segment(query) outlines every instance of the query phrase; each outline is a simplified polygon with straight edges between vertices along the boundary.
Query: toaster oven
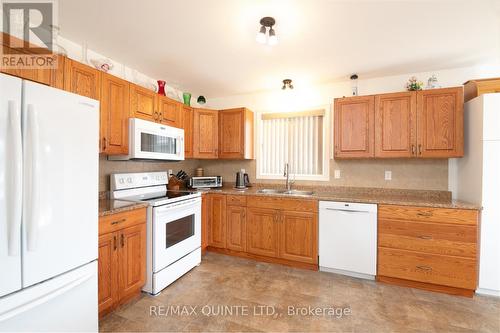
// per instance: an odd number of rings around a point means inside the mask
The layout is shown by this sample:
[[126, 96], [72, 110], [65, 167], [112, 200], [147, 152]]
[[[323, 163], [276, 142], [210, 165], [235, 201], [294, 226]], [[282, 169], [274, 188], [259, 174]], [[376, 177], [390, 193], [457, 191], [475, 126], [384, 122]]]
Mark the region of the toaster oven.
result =
[[191, 177], [188, 184], [190, 188], [209, 188], [222, 187], [222, 176], [211, 176], [209, 177]]

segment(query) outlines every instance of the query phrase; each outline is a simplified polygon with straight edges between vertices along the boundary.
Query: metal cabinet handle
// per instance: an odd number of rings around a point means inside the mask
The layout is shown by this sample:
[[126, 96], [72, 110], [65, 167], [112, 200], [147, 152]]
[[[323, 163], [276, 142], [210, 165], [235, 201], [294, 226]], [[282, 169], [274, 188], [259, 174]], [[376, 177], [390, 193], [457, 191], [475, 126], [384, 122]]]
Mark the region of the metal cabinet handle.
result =
[[111, 222], [111, 225], [115, 225], [126, 221], [126, 219], [124, 218], [116, 221]]
[[117, 238], [115, 234], [113, 237], [113, 243], [114, 251], [118, 250], [117, 249]]
[[156, 120], [158, 120], [158, 113], [159, 112], [155, 111], [153, 113], [153, 118]]
[[433, 213], [432, 212], [420, 212], [415, 215], [425, 217], [429, 217], [433, 216]]
[[417, 268], [417, 269], [425, 271], [432, 271], [432, 267], [429, 266], [419, 265], [415, 267]]
[[422, 146], [420, 143], [418, 146], [418, 154], [421, 155], [422, 155]]
[[107, 142], [106, 138], [103, 138], [103, 151], [105, 151], [107, 147]]
[[412, 144], [411, 147], [411, 153], [412, 155], [416, 155], [416, 149], [415, 145]]
[[124, 236], [123, 232], [121, 235], [121, 247], [123, 248], [125, 244]]
[[433, 237], [428, 235], [422, 235], [420, 236], [417, 237], [424, 240], [429, 240], [433, 239]]

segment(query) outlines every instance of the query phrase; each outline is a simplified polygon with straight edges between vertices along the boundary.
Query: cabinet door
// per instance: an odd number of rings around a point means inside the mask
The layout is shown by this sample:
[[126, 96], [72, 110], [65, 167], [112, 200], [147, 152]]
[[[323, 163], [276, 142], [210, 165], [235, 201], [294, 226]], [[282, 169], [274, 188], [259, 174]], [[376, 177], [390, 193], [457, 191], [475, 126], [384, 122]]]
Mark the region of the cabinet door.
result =
[[145, 282], [146, 276], [146, 224], [143, 223], [123, 229], [120, 233], [120, 237], [119, 241], [120, 245], [119, 256], [119, 280], [120, 300], [125, 299], [134, 294], [141, 289]]
[[194, 109], [194, 148], [193, 157], [203, 159], [212, 159], [217, 158], [218, 154], [218, 111], [202, 109]]
[[254, 158], [253, 140], [254, 120], [254, 116], [253, 112], [245, 108], [237, 108], [219, 111], [219, 158], [236, 159], [250, 159]]
[[246, 251], [246, 208], [239, 206], [228, 206], [227, 211], [227, 248], [232, 250], [241, 251]]
[[159, 102], [159, 119], [161, 123], [178, 128], [182, 128], [182, 104], [167, 97], [162, 96], [158, 96]]
[[91, 67], [67, 58], [65, 61], [64, 84], [64, 90], [94, 99], [99, 100], [101, 87], [100, 83], [101, 77], [101, 72]]
[[210, 203], [209, 226], [209, 234], [208, 245], [214, 247], [222, 248], [226, 248], [226, 196], [222, 195], [212, 194], [210, 197]]
[[132, 117], [143, 119], [149, 121], [157, 122], [159, 118], [159, 114], [157, 110], [157, 95], [154, 91], [138, 86], [139, 85], [130, 84], [130, 113]]
[[309, 263], [316, 264], [318, 261], [317, 247], [318, 249], [317, 230], [317, 218], [315, 213], [283, 211], [282, 210], [280, 218], [280, 257], [284, 259]]
[[335, 158], [365, 158], [374, 156], [374, 96], [362, 96], [360, 97], [352, 97], [335, 99], [334, 114], [334, 154]]
[[194, 131], [193, 124], [194, 116], [194, 112], [193, 108], [183, 105], [182, 108], [183, 116], [182, 114], [183, 122], [184, 134], [185, 154], [185, 158], [193, 158], [193, 135]]
[[277, 210], [264, 208], [247, 207], [247, 252], [250, 253], [272, 257], [279, 257], [279, 214]]
[[128, 154], [128, 131], [129, 127], [128, 123], [129, 117], [129, 83], [126, 81], [105, 73], [102, 73], [101, 91], [100, 112], [101, 151], [102, 152], [109, 155], [118, 154]]
[[418, 130], [417, 137], [419, 157], [439, 158], [458, 157], [463, 157], [463, 87], [452, 88], [418, 91], [417, 94], [417, 123]]
[[[31, 69], [27, 68], [18, 68], [10, 66], [5, 66], [2, 62], [0, 65], [0, 72], [8, 74], [57, 88], [62, 89], [64, 88], [64, 70], [65, 56], [54, 54], [43, 54], [42, 57], [47, 58], [46, 62], [52, 61], [53, 66], [50, 68], [35, 68]], [[16, 38], [4, 33], [0, 33], [0, 37], [2, 44], [2, 48], [3, 54], [7, 56], [12, 55], [23, 55], [30, 56], [29, 49], [24, 49], [20, 51], [16, 49], [16, 50], [9, 47], [10, 39], [15, 39], [19, 42], [21, 41]]]
[[416, 131], [417, 127], [416, 120], [416, 92], [401, 92], [403, 93], [384, 94], [375, 96], [375, 157], [389, 158], [410, 157], [416, 156]]
[[99, 236], [98, 265], [98, 300], [99, 314], [103, 314], [112, 308], [117, 303], [119, 295], [118, 294], [118, 232], [113, 233], [109, 233]]

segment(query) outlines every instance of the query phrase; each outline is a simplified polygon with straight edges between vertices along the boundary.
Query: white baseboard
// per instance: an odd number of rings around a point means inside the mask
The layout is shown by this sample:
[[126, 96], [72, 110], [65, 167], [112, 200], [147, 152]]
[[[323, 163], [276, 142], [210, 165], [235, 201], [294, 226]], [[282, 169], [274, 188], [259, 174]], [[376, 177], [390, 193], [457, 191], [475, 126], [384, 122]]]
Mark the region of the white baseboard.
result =
[[500, 291], [498, 290], [494, 290], [488, 289], [480, 288], [476, 290], [476, 294], [485, 295], [491, 296], [500, 297]]

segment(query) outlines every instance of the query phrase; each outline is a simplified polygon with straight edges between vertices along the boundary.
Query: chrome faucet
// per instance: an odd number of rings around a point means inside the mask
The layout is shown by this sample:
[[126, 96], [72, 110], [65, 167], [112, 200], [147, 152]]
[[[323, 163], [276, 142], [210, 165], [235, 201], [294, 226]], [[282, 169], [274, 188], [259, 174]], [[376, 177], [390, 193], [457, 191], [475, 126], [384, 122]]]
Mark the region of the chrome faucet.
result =
[[290, 179], [290, 168], [289, 163], [285, 163], [284, 173], [284, 177], [286, 177], [286, 182], [285, 184], [288, 192], [292, 191], [291, 190], [292, 184], [295, 182], [291, 180]]

